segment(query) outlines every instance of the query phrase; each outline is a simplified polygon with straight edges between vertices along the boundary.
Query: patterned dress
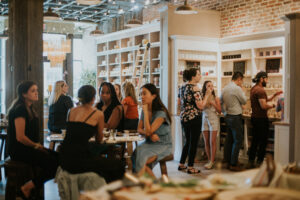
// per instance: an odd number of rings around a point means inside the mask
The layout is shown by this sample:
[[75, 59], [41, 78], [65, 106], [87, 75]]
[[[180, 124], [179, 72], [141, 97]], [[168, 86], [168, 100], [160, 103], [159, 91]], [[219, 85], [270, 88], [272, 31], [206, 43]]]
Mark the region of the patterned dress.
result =
[[193, 87], [195, 86], [192, 84], [187, 84], [183, 86], [182, 86], [180, 90], [181, 109], [181, 114], [180, 114], [182, 123], [183, 122], [187, 122], [197, 117], [201, 117], [202, 114], [200, 109], [198, 109], [195, 102], [198, 101], [202, 100], [202, 96], [200, 91], [194, 91]]
[[[160, 140], [156, 142], [152, 142], [151, 138], [147, 138], [145, 142], [136, 148], [132, 158], [134, 166], [133, 165], [134, 169], [135, 172], [139, 172], [143, 167], [146, 163], [146, 162], [150, 157], [157, 156], [157, 158], [152, 167], [165, 157], [171, 154], [172, 152], [172, 138], [171, 133], [170, 122], [165, 112], [163, 111], [158, 111], [154, 112], [150, 121], [150, 125], [151, 124], [158, 118], [164, 118], [165, 122], [154, 132], [159, 136]], [[143, 120], [144, 118], [144, 114], [142, 111], [141, 118], [139, 119]]]

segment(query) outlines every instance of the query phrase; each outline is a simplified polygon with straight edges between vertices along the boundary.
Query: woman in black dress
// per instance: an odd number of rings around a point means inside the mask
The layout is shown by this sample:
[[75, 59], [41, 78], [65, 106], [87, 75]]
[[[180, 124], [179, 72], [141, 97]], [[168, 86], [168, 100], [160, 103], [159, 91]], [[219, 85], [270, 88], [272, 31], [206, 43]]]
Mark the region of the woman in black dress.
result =
[[78, 92], [78, 97], [80, 101], [81, 105], [71, 109], [69, 115], [67, 122], [67, 127], [66, 136], [62, 144], [60, 152], [60, 162], [62, 168], [70, 173], [77, 174], [75, 173], [94, 172], [101, 176], [108, 182], [123, 178], [125, 170], [124, 164], [119, 160], [111, 158], [105, 158], [93, 155], [90, 151], [89, 139], [94, 136], [95, 136], [96, 143], [101, 143], [103, 138], [104, 116], [102, 112], [93, 107], [96, 91], [93, 86], [85, 85], [80, 88]]
[[104, 127], [110, 129], [116, 129], [119, 131], [123, 131], [123, 124], [124, 114], [123, 108], [116, 95], [115, 89], [113, 85], [112, 84], [107, 82], [103, 82], [100, 87], [99, 90], [100, 102], [95, 106], [104, 113], [104, 123], [105, 121]]
[[58, 165], [58, 157], [57, 153], [43, 147], [39, 142], [39, 120], [36, 112], [33, 107], [34, 102], [38, 101], [38, 88], [35, 82], [29, 81], [24, 81], [18, 85], [17, 90], [18, 94], [17, 99], [13, 102], [11, 107], [8, 112], [9, 125], [8, 128], [8, 151], [12, 160], [23, 162], [33, 166], [38, 166], [42, 169], [40, 174], [36, 177], [23, 185], [20, 189], [19, 194], [24, 198], [28, 198], [33, 188], [42, 186], [47, 180], [54, 178]]
[[48, 101], [49, 109], [49, 116], [48, 127], [51, 132], [57, 133], [61, 133], [61, 129], [66, 129], [66, 121], [68, 110], [73, 107], [73, 103], [71, 98], [70, 97], [66, 95], [68, 91], [69, 87], [65, 81], [61, 80], [62, 81], [57, 81], [54, 86], [54, 88], [50, 96]]

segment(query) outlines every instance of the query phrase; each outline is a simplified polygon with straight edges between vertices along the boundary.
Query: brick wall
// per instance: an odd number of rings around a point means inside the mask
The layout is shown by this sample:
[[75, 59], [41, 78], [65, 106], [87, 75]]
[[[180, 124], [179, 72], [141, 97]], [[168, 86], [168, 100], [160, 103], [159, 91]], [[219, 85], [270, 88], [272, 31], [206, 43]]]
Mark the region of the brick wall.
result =
[[[238, 35], [242, 35], [261, 32], [265, 32], [284, 28], [284, 23], [281, 17], [288, 13], [295, 12], [300, 12], [300, 0], [189, 0], [189, 4], [201, 9], [205, 9], [216, 10], [221, 12], [221, 37], [228, 37]], [[165, 2], [163, 5], [159, 4], [152, 7], [152, 6], [147, 9], [144, 9], [143, 14], [144, 21], [150, 21], [156, 18], [159, 18], [159, 14], [158, 7], [165, 5]], [[171, 4], [172, 3], [176, 5], [182, 4], [183, 0], [172, 0]]]

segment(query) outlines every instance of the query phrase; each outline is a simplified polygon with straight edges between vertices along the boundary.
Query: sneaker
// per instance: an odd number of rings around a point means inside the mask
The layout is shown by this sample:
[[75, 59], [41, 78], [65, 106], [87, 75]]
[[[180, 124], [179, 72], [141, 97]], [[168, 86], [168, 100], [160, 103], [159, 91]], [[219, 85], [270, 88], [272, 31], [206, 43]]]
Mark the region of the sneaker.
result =
[[208, 169], [209, 170], [213, 168], [214, 166], [214, 162], [209, 161], [208, 163], [204, 165], [205, 169]]

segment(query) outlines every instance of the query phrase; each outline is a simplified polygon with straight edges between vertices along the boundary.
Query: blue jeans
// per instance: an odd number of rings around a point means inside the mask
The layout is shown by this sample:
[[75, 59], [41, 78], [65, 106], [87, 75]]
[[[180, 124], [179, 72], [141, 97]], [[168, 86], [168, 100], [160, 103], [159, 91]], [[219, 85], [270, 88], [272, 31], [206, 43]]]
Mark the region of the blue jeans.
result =
[[243, 125], [242, 116], [240, 115], [225, 115], [225, 120], [227, 128], [227, 134], [225, 142], [224, 153], [224, 157], [225, 161], [231, 165], [236, 166], [238, 162], [238, 158], [240, 149], [243, 143], [243, 135], [244, 137], [243, 129]]

